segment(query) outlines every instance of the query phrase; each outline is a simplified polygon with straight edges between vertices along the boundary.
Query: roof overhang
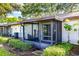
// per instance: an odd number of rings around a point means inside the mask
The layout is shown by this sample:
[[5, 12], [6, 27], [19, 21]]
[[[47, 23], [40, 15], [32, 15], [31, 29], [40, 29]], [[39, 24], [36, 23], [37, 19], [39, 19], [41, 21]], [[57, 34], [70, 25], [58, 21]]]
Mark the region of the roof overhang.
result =
[[79, 12], [72, 12], [74, 13], [69, 13], [58, 15], [54, 18], [62, 19], [60, 20], [63, 21], [66, 19], [74, 20], [75, 19], [79, 19]]
[[26, 21], [23, 21], [27, 23], [30, 22], [28, 23], [33, 22], [38, 22], [45, 21], [54, 20], [63, 21], [68, 18], [71, 19], [79, 19], [79, 12], [71, 12], [73, 13], [68, 13], [60, 14], [53, 16], [48, 16], [40, 18], [32, 19], [23, 19]]
[[53, 16], [48, 16], [39, 18], [31, 19], [24, 19], [23, 21], [11, 23], [4, 23], [0, 24], [0, 28], [2, 26], [8, 26], [21, 24], [28, 23], [35, 23], [45, 21], [55, 20], [59, 21], [63, 21], [68, 18], [69, 19], [79, 19], [79, 12], [74, 12], [72, 13], [60, 14]]

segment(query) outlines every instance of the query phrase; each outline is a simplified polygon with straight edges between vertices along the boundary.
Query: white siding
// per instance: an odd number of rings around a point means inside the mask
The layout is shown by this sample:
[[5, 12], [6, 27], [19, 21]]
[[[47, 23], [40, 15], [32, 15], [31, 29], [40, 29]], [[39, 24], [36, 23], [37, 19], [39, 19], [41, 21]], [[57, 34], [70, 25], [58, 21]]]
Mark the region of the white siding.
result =
[[20, 38], [20, 25], [14, 25], [16, 26], [11, 26], [11, 34], [13, 37], [15, 33], [18, 33]]
[[20, 26], [20, 31], [19, 38], [22, 39], [23, 39], [23, 26]]
[[[64, 28], [64, 24], [66, 23], [72, 25], [76, 23], [79, 23], [79, 21], [78, 20], [74, 20], [76, 21], [64, 22], [62, 24], [62, 41], [63, 41], [67, 42], [68, 40], [68, 33]], [[79, 34], [78, 30], [79, 32], [78, 27], [76, 27], [77, 31], [72, 30], [70, 33], [70, 42], [73, 44], [77, 44], [77, 42], [79, 38], [79, 36], [78, 38]]]
[[25, 39], [28, 39], [28, 34], [31, 35], [32, 35], [32, 25], [30, 24], [26, 24], [24, 28], [25, 30]]

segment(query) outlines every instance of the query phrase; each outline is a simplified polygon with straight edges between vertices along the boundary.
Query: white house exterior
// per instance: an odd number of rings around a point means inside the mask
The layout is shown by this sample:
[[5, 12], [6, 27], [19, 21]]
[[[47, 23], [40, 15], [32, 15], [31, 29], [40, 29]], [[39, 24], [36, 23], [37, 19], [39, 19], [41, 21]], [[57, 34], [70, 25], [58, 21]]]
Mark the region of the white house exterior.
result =
[[[70, 36], [69, 34], [70, 39], [70, 43], [74, 44], [78, 44], [79, 36], [79, 25], [77, 26], [73, 26], [73, 25], [77, 23], [78, 24], [79, 24], [79, 20], [73, 19], [75, 20], [70, 20], [70, 22], [63, 22], [62, 25], [62, 41], [67, 42], [68, 40], [68, 32], [65, 30], [64, 25], [64, 24], [68, 24], [74, 27], [73, 28], [70, 32]], [[74, 28], [78, 30], [76, 31], [74, 31]]]
[[[8, 31], [8, 33], [12, 35], [10, 36], [16, 36], [15, 33], [18, 33], [18, 37], [24, 41], [32, 44], [36, 46], [37, 47], [44, 48], [50, 45], [51, 45], [61, 42], [67, 42], [68, 40], [68, 32], [65, 30], [64, 25], [64, 24], [68, 24], [72, 25], [76, 23], [79, 24], [79, 12], [74, 12], [76, 13], [72, 13], [59, 15], [46, 17], [34, 19], [28, 19], [27, 21], [27, 19], [18, 23], [8, 25], [10, 26], [8, 27], [7, 25], [8, 29], [7, 28], [6, 32], [4, 30], [3, 33], [5, 32], [6, 34]], [[79, 26], [75, 26], [74, 28], [73, 26], [73, 30], [75, 28], [78, 30], [76, 31], [72, 30], [71, 32], [70, 30], [70, 36], [69, 34], [70, 39], [70, 43], [75, 44], [79, 44], [77, 43], [79, 39]], [[69, 21], [64, 21], [68, 19], [69, 19]], [[0, 28], [0, 34], [2, 30]], [[7, 26], [3, 27], [6, 28], [6, 27]], [[16, 24], [18, 25], [15, 25]]]
[[21, 25], [19, 25], [16, 23], [12, 24], [14, 23], [9, 23], [8, 25], [7, 23], [5, 24], [0, 25], [0, 35], [3, 36], [8, 36], [15, 37], [16, 35], [14, 34], [18, 33], [17, 36], [18, 34], [18, 38], [20, 38], [20, 29]]
[[9, 29], [11, 36], [13, 36], [14, 37], [16, 33], [18, 33], [18, 37], [20, 37], [20, 25], [13, 25], [10, 27], [10, 31]]

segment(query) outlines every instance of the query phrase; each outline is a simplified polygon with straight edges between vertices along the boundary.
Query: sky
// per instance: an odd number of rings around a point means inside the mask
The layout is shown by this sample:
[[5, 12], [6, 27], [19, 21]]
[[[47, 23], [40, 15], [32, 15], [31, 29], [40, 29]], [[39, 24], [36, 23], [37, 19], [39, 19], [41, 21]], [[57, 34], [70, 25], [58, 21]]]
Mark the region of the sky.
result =
[[19, 11], [14, 11], [10, 14], [9, 12], [7, 15], [9, 17], [22, 17], [21, 12]]

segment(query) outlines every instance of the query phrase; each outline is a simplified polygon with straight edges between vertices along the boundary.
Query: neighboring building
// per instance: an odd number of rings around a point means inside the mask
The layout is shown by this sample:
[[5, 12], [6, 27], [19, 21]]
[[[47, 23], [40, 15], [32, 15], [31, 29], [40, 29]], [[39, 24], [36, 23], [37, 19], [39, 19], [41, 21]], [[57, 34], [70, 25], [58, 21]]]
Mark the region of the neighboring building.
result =
[[12, 37], [16, 37], [19, 38], [20, 36], [20, 25], [13, 25], [10, 27], [10, 30], [11, 28], [10, 33]]
[[1, 25], [0, 26], [0, 35], [3, 36], [8, 36], [13, 37], [20, 38], [20, 24], [19, 26], [18, 22], [14, 22], [16, 23], [4, 23]]
[[9, 26], [5, 25], [8, 23], [0, 23], [0, 35], [3, 36], [8, 36], [8, 33], [9, 29], [8, 31]]
[[[50, 45], [51, 45], [61, 42], [67, 42], [68, 40], [68, 33], [64, 28], [64, 24], [71, 24], [72, 25], [76, 23], [79, 23], [79, 12], [75, 12], [73, 13], [63, 14], [61, 15], [51, 16], [39, 18], [33, 19], [24, 19], [23, 21], [10, 24], [7, 26], [1, 26], [0, 33], [1, 33], [5, 32], [2, 30], [2, 27], [7, 28], [5, 27], [9, 28], [6, 30], [6, 34], [7, 32], [11, 35], [10, 36], [16, 37], [19, 36], [17, 37], [23, 40], [23, 41], [33, 45], [34, 46], [38, 48], [44, 48]], [[71, 31], [70, 36], [70, 42], [73, 44], [78, 44], [77, 41], [78, 43], [79, 35], [79, 29], [78, 28], [79, 26], [78, 26], [74, 28], [77, 28], [77, 31]]]

